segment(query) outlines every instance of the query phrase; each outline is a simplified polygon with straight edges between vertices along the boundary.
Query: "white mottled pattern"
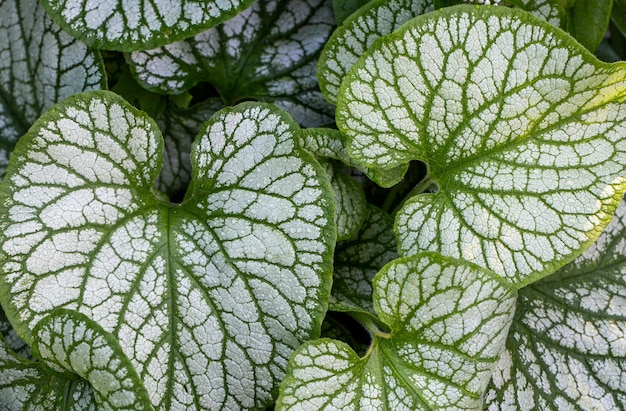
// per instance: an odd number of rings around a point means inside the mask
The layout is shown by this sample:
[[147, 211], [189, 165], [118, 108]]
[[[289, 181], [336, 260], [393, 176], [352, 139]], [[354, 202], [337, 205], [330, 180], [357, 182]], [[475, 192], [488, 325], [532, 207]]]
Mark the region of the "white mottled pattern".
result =
[[490, 380], [494, 364], [505, 347], [504, 343], [513, 317], [516, 293], [479, 268], [434, 254], [423, 254], [396, 260], [383, 268], [374, 281], [374, 301], [379, 318], [390, 326], [390, 333], [374, 333], [371, 347], [365, 357], [359, 358], [351, 348], [342, 342], [325, 339], [310, 342], [298, 348], [291, 361], [291, 372], [285, 379], [278, 402], [287, 410], [306, 410], [312, 408], [394, 410], [479, 409], [482, 404], [481, 396]]
[[64, 0], [62, 1], [45, 1], [46, 5], [54, 16], [62, 21], [64, 28], [73, 33], [80, 33], [81, 39], [96, 47], [128, 51], [146, 47], [163, 45], [182, 38], [188, 37], [228, 19], [251, 4], [250, 0], [212, 0], [204, 2], [188, 1], [157, 0], [147, 3], [137, 0], [108, 0], [104, 1], [84, 0]]
[[487, 392], [487, 403], [490, 410], [524, 410], [537, 409], [554, 410], [575, 408], [589, 410], [606, 410], [621, 409], [626, 399], [626, 387], [624, 383], [626, 374], [626, 290], [623, 279], [625, 263], [625, 228], [626, 204], [622, 202], [613, 219], [596, 243], [575, 260], [550, 277], [521, 291], [517, 310], [521, 313], [512, 327], [508, 343], [509, 350], [503, 353], [497, 365], [492, 382]]
[[400, 253], [407, 256], [422, 250], [435, 251], [487, 267], [513, 283], [526, 284], [549, 273], [555, 264], [568, 262], [596, 237], [609, 218], [624, 190], [623, 165], [626, 161], [626, 110], [619, 101], [624, 93], [623, 71], [620, 67], [601, 64], [546, 23], [507, 8], [460, 7], [450, 11], [424, 16], [368, 50], [346, 77], [338, 104], [337, 123], [347, 136], [349, 149], [355, 160], [367, 166], [387, 170], [415, 159], [428, 163], [431, 181], [439, 187], [437, 195], [415, 196], [398, 212], [396, 223]]

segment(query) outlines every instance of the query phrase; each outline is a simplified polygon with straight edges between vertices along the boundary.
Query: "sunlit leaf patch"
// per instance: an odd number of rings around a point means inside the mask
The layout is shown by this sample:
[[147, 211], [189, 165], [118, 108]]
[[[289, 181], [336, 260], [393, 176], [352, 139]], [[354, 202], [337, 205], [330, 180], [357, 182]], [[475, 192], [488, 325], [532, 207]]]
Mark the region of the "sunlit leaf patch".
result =
[[349, 151], [356, 160], [369, 167], [391, 168], [415, 159], [427, 162], [430, 180], [439, 187], [437, 193], [414, 196], [397, 214], [396, 227], [401, 255], [409, 255], [425, 249], [471, 261], [490, 269], [514, 283], [527, 283], [546, 275], [577, 255], [597, 237], [618, 205], [625, 187], [623, 178], [626, 161], [626, 108], [623, 104], [625, 66], [602, 64], [561, 31], [526, 13], [510, 8], [455, 6], [418, 17], [375, 44], [355, 65], [342, 85], [338, 104], [337, 123], [348, 139]]

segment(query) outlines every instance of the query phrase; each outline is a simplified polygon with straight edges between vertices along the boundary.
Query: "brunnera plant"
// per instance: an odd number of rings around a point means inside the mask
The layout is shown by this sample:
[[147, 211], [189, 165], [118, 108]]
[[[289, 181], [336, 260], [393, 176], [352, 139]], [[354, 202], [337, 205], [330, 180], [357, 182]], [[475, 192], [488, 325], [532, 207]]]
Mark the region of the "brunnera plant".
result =
[[497, 5], [463, 5], [453, 0], [297, 0], [144, 2], [0, 0], [0, 306], [0, 410], [177, 410], [258, 409], [297, 410], [564, 409], [607, 410], [626, 409], [626, 286], [626, 205], [626, 64], [618, 62], [624, 55], [624, 1], [501, 0]]

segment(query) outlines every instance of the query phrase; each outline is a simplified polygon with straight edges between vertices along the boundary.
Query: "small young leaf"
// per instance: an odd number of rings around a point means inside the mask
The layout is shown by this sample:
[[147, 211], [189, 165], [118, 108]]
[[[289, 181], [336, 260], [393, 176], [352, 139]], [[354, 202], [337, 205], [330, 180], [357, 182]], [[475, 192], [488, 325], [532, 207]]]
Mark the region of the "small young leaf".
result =
[[0, 222], [3, 228], [0, 298], [17, 331], [31, 345], [36, 339], [31, 328], [59, 307], [78, 311], [118, 338], [122, 350], [138, 373], [156, 409], [262, 408], [271, 400], [283, 375], [289, 354], [302, 342], [318, 335], [330, 292], [332, 252], [335, 243], [332, 192], [325, 172], [311, 156], [299, 148], [297, 140], [298, 127], [285, 113], [270, 105], [249, 103], [221, 111], [204, 124], [192, 150], [193, 172], [189, 191], [181, 204], [170, 204], [155, 196], [152, 189], [161, 164], [162, 142], [156, 123], [111, 92], [91, 92], [70, 97], [47, 112], [18, 144], [1, 188]]
[[374, 312], [372, 296], [372, 280], [382, 267], [397, 257], [396, 242], [393, 232], [393, 220], [389, 215], [373, 206], [369, 206], [367, 212], [365, 220], [358, 234], [347, 241], [339, 242], [335, 250], [335, 261], [332, 294], [334, 298], [329, 309], [337, 311], [350, 311], [358, 309]]
[[390, 187], [398, 183], [404, 176], [408, 168], [406, 164], [402, 164], [397, 167], [387, 170], [377, 169], [379, 168], [370, 169], [359, 164], [352, 160], [348, 153], [345, 141], [345, 137], [339, 130], [324, 128], [308, 128], [301, 131], [301, 141], [304, 148], [312, 153], [319, 158], [325, 158], [337, 160], [348, 166], [355, 168], [362, 172], [369, 178], [383, 187]]
[[206, 0], [202, 1], [188, 0], [173, 1], [167, 0], [155, 0], [148, 3], [138, 0], [100, 0], [95, 3], [89, 0], [41, 0], [48, 12], [56, 22], [68, 32], [94, 48], [113, 50], [128, 51], [157, 47], [196, 34], [232, 17], [252, 4], [253, 0]]
[[324, 47], [318, 65], [318, 78], [322, 92], [327, 101], [336, 104], [339, 87], [349, 70], [364, 52], [380, 37], [390, 33], [412, 18], [432, 10], [433, 6], [432, 0], [372, 0], [345, 20], [341, 26], [337, 28]]
[[516, 315], [507, 344], [508, 349], [498, 362], [487, 397], [488, 410], [528, 410], [532, 409], [551, 410], [571, 409], [590, 410], [623, 410], [626, 403], [626, 291], [624, 276], [626, 268], [626, 204], [622, 203], [612, 221], [596, 243], [575, 260], [553, 275], [520, 290]]
[[90, 382], [99, 409], [117, 411], [152, 410], [147, 392], [132, 365], [124, 354], [116, 337], [104, 331], [98, 324], [76, 311], [58, 310], [39, 322], [33, 331], [35, 336], [33, 352], [49, 366], [60, 371], [71, 371]]
[[4, 411], [49, 410], [96, 411], [96, 405], [91, 388], [84, 380], [72, 379], [63, 374], [59, 374], [41, 363], [31, 361], [15, 355], [2, 337], [0, 335], [0, 408]]
[[423, 254], [393, 261], [382, 270], [375, 279], [375, 307], [380, 316], [391, 328], [391, 334], [375, 334], [371, 349], [364, 358], [359, 358], [350, 347], [341, 342], [325, 339], [305, 343], [295, 351], [289, 363], [287, 376], [281, 385], [281, 392], [277, 404], [277, 410], [338, 409], [353, 410], [480, 409], [482, 402], [482, 395], [490, 378], [493, 365], [504, 348], [504, 343], [513, 313], [516, 293], [493, 274], [472, 265], [433, 254]]
[[39, 116], [55, 103], [74, 93], [107, 87], [103, 65], [99, 53], [91, 50], [62, 31], [46, 14], [44, 9], [37, 0], [3, 0], [0, 4], [0, 100], [0, 178], [4, 176], [9, 156], [17, 139], [25, 133]]
[[474, 262], [517, 284], [529, 283], [556, 270], [590, 245], [610, 219], [626, 187], [624, 166], [626, 159], [626, 109], [624, 105], [626, 66], [603, 64], [563, 32], [523, 11], [501, 7], [455, 6], [418, 17], [375, 44], [355, 65], [342, 85], [337, 114], [338, 125], [348, 138], [349, 152], [364, 165], [386, 169], [415, 159], [427, 162], [432, 182], [438, 185], [437, 193], [413, 196], [397, 214], [396, 223], [400, 255], [409, 255], [425, 249]]
[[164, 93], [178, 93], [188, 89], [202, 81], [208, 81], [218, 89], [226, 104], [233, 104], [244, 99], [254, 99], [274, 103], [289, 112], [299, 124], [309, 127], [324, 125], [330, 123], [333, 117], [333, 108], [325, 102], [319, 91], [315, 75], [316, 61], [321, 49], [334, 27], [331, 0], [261, 0], [235, 18], [221, 25], [190, 38], [156, 49], [131, 53], [128, 59], [139, 81], [147, 88]]

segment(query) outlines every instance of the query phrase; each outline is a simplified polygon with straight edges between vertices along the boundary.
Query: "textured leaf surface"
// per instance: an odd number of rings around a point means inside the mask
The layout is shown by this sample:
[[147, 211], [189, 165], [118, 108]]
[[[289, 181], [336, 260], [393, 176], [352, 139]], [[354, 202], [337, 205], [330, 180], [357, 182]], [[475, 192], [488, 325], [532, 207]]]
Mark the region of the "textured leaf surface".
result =
[[360, 359], [350, 347], [343, 343], [327, 339], [308, 342], [296, 350], [290, 362], [286, 379], [282, 383], [277, 409], [282, 410], [336, 409], [345, 410], [362, 410], [366, 409], [387, 410], [480, 409], [482, 402], [481, 396], [488, 383], [493, 365], [502, 351], [514, 309], [515, 293], [494, 276], [474, 266], [432, 254], [423, 254], [393, 261], [375, 279], [375, 305], [380, 318], [391, 327], [391, 335], [376, 335], [368, 354]]
[[364, 192], [362, 186], [346, 171], [339, 165], [327, 162], [326, 167], [333, 189], [336, 207], [335, 216], [335, 222], [337, 229], [337, 240], [345, 240], [353, 236], [359, 229], [365, 217], [367, 205]]
[[398, 183], [403, 177], [407, 170], [407, 165], [403, 164], [394, 168], [385, 170], [376, 168], [370, 169], [361, 165], [353, 160], [348, 153], [345, 140], [345, 136], [339, 131], [335, 129], [323, 128], [310, 128], [303, 129], [300, 135], [303, 147], [319, 158], [324, 158], [336, 160], [352, 168], [356, 168], [372, 180], [384, 187], [390, 187]]
[[347, 18], [341, 26], [337, 28], [325, 46], [320, 59], [318, 71], [318, 77], [324, 97], [331, 103], [336, 104], [339, 88], [348, 71], [367, 49], [380, 37], [390, 33], [412, 18], [420, 15], [433, 9], [433, 0], [375, 0], [369, 2]]
[[373, 206], [369, 206], [365, 220], [356, 236], [346, 241], [338, 243], [335, 250], [334, 276], [332, 293], [334, 300], [331, 305], [331, 310], [340, 311], [359, 309], [374, 313], [372, 294], [372, 280], [382, 267], [397, 257], [396, 240], [393, 231], [393, 219], [383, 211]]
[[333, 108], [322, 99], [315, 76], [317, 57], [334, 27], [331, 0], [261, 0], [232, 20], [188, 39], [156, 49], [131, 53], [130, 60], [139, 81], [147, 88], [166, 93], [179, 93], [202, 81], [208, 81], [216, 87], [227, 104], [251, 98], [274, 103], [286, 110], [301, 124], [308, 127], [324, 125], [331, 122], [333, 117]]
[[66, 311], [58, 310], [38, 323], [34, 331], [35, 339], [33, 349], [46, 364], [61, 371], [66, 370], [74, 372], [89, 382], [93, 390], [99, 410], [152, 410], [148, 395], [133, 367], [124, 354], [115, 336], [107, 333], [93, 321], [74, 311]]
[[156, 0], [148, 3], [140, 0], [103, 0], [96, 2], [88, 0], [43, 0], [42, 2], [56, 22], [67, 31], [86, 43], [96, 48], [128, 51], [155, 47], [196, 34], [233, 16], [251, 4], [253, 0], [206, 0], [202, 1], [186, 0], [177, 1], [165, 0]]
[[493, 271], [515, 283], [527, 283], [554, 271], [590, 244], [609, 221], [624, 191], [624, 165], [626, 161], [626, 107], [621, 103], [625, 90], [625, 66], [602, 64], [568, 36], [528, 14], [508, 8], [456, 6], [418, 17], [371, 48], [349, 73], [338, 104], [337, 122], [349, 140], [349, 150], [356, 160], [373, 167], [390, 168], [417, 158], [429, 164], [430, 179], [440, 187], [437, 193], [412, 197], [397, 214], [396, 225], [401, 255], [409, 255], [425, 249], [474, 262]]
[[166, 204], [153, 196], [152, 186], [161, 165], [162, 141], [155, 123], [113, 93], [97, 92], [69, 98], [42, 117], [18, 145], [2, 189], [3, 260], [0, 297], [17, 330], [29, 343], [33, 326], [58, 306], [78, 311], [118, 338], [121, 348], [139, 374], [156, 409], [239, 408], [261, 408], [273, 397], [293, 348], [318, 333], [328, 299], [334, 231], [332, 193], [324, 170], [296, 145], [297, 126], [275, 107], [250, 103], [217, 113], [202, 129], [192, 152], [193, 175], [190, 189], [181, 205]]
[[626, 204], [621, 203], [613, 220], [596, 243], [579, 257], [552, 276], [520, 290], [516, 315], [507, 344], [508, 349], [498, 362], [487, 397], [490, 410], [529, 410], [533, 409], [552, 410], [572, 409], [587, 410], [622, 410], [626, 408], [626, 264]]
[[96, 411], [96, 405], [91, 388], [85, 381], [68, 379], [65, 375], [57, 373], [42, 364], [25, 359], [14, 354], [4, 339], [0, 335], [0, 408], [4, 411], [45, 410], [54, 410], [69, 409], [77, 411]]
[[0, 0], [0, 177], [4, 176], [10, 153], [17, 139], [22, 136], [40, 115], [55, 103], [74, 93], [102, 88], [106, 85], [101, 59], [97, 52], [88, 50], [86, 46], [63, 32], [46, 14], [44, 9], [37, 0]]

